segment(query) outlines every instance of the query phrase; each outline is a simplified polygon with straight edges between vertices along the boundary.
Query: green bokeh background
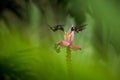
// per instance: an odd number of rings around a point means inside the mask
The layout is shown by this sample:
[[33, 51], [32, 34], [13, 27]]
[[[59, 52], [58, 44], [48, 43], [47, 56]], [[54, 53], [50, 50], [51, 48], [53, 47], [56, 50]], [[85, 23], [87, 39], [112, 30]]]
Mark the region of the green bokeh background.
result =
[[[24, 11], [20, 11], [23, 17], [20, 19], [12, 12], [7, 10], [0, 14], [2, 16], [0, 20], [0, 80], [119, 80], [120, 78], [120, 35], [120, 15], [119, 7], [120, 1], [116, 0], [32, 0], [17, 1], [22, 7]], [[66, 57], [66, 49], [61, 47], [61, 52], [57, 53], [54, 49], [54, 44], [59, 41], [63, 39], [64, 33], [60, 31], [56, 32], [53, 32], [49, 29], [48, 24], [52, 26], [59, 24], [63, 24], [66, 32], [72, 24], [80, 25], [83, 24], [88, 24], [85, 30], [79, 33], [80, 34], [75, 33], [75, 38], [73, 44], [81, 46], [82, 50], [80, 51], [71, 51], [72, 57], [72, 61], [71, 70], [69, 74], [67, 70]]]

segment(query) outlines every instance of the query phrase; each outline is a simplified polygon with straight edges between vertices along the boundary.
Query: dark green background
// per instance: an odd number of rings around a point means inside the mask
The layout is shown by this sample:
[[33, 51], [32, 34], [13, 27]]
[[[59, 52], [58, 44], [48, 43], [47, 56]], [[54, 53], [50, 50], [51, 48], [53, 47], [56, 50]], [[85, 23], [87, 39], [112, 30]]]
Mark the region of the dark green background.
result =
[[[0, 80], [119, 80], [120, 78], [120, 5], [119, 7], [120, 1], [118, 0], [1, 0], [0, 3]], [[59, 24], [64, 24], [66, 32], [70, 26], [70, 25], [74, 24], [79, 25], [84, 24], [88, 24], [85, 30], [79, 33], [80, 34], [75, 33], [75, 38], [73, 44], [81, 46], [82, 50], [80, 51], [71, 51], [72, 57], [72, 62], [70, 76], [67, 71], [66, 58], [66, 49], [62, 48], [60, 53], [56, 53], [54, 49], [54, 44], [59, 41], [63, 39], [64, 33], [60, 31], [56, 32], [53, 32], [49, 29], [48, 24], [52, 26]]]

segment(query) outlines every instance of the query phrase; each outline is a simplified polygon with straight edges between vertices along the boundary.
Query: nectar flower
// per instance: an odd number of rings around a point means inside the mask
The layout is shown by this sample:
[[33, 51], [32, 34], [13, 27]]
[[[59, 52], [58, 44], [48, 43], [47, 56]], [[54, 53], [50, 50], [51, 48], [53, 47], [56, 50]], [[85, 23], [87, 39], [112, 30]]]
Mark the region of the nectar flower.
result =
[[72, 43], [74, 39], [74, 33], [73, 26], [69, 28], [68, 32], [65, 32], [64, 35], [64, 39], [61, 41], [60, 41], [56, 44], [57, 46], [66, 47], [66, 48], [69, 47], [73, 50], [80, 50], [82, 49], [78, 46], [72, 44]]

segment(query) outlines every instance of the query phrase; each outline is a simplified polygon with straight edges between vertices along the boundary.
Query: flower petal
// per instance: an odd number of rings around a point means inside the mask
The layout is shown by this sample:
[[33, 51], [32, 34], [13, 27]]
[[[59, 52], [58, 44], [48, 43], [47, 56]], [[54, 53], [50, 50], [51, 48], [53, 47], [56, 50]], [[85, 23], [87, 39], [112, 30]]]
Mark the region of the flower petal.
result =
[[75, 46], [71, 45], [70, 48], [74, 50], [80, 50], [82, 49], [78, 46]]
[[63, 47], [67, 47], [71, 44], [67, 41], [63, 40], [57, 43], [57, 45], [59, 45]]
[[70, 38], [70, 42], [72, 42], [74, 39], [74, 31], [72, 31], [71, 34]]

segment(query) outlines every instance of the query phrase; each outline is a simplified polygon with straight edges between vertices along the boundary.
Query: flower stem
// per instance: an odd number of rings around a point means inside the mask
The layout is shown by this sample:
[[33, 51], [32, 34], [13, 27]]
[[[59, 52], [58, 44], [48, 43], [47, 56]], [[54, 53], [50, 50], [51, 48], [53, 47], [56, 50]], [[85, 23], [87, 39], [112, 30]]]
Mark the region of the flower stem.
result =
[[70, 47], [67, 47], [66, 50], [67, 55], [66, 56], [66, 60], [68, 73], [70, 76], [71, 70], [71, 51]]

